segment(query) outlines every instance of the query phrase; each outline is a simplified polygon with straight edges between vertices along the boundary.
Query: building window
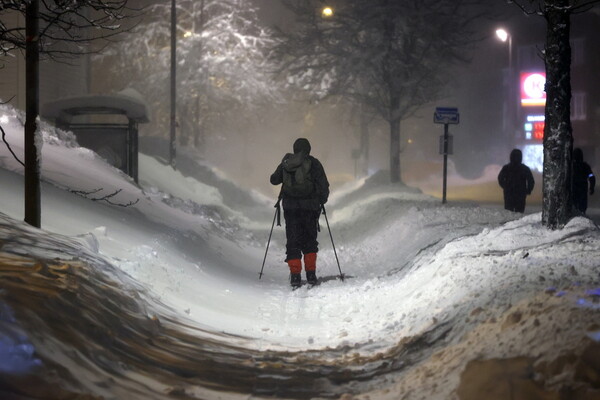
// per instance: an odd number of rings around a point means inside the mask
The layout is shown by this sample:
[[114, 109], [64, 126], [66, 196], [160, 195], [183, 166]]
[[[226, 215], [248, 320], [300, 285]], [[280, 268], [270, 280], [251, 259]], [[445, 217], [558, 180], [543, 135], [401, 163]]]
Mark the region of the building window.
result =
[[585, 64], [584, 63], [585, 47], [585, 38], [580, 38], [572, 40], [571, 44], [572, 50], [572, 66], [577, 66]]
[[587, 119], [587, 108], [586, 93], [582, 92], [572, 92], [571, 111], [571, 120], [576, 121], [581, 121]]
[[534, 44], [536, 45], [519, 46], [517, 51], [518, 63], [520, 70], [526, 69], [525, 70], [545, 65], [542, 58], [541, 52], [544, 48], [544, 44]]

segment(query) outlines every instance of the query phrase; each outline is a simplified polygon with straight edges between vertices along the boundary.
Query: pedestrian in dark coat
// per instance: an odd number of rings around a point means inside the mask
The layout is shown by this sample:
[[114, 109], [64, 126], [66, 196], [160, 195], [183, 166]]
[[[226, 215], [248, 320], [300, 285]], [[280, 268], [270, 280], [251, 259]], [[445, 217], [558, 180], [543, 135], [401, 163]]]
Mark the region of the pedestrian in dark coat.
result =
[[316, 269], [316, 263], [318, 248], [317, 236], [318, 232], [318, 222], [322, 207], [328, 200], [329, 192], [329, 184], [323, 166], [318, 159], [310, 155], [311, 146], [308, 140], [304, 138], [298, 138], [293, 145], [293, 154], [289, 153], [285, 155], [282, 161], [270, 178], [271, 184], [276, 185], [283, 184], [281, 192], [286, 228], [286, 258], [291, 274], [291, 286], [296, 287], [301, 285], [302, 258], [304, 254], [304, 265], [308, 284], [317, 284]]
[[527, 195], [531, 194], [535, 183], [530, 168], [522, 163], [522, 152], [518, 149], [512, 149], [510, 156], [510, 163], [503, 166], [498, 176], [498, 182], [504, 193], [504, 208], [510, 211], [524, 213]]
[[573, 204], [576, 209], [583, 213], [586, 212], [588, 204], [588, 189], [590, 195], [594, 195], [595, 185], [595, 177], [589, 165], [583, 160], [583, 151], [579, 148], [573, 149], [572, 174], [572, 192]]

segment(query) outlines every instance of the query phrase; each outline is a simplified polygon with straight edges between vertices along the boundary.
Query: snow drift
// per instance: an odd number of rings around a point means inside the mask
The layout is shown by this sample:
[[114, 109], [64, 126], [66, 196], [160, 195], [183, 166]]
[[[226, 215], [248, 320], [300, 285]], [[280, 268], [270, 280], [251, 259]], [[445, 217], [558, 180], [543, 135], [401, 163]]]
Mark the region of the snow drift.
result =
[[[390, 185], [381, 173], [333, 195], [327, 209], [345, 281], [337, 280], [338, 268], [327, 233], [321, 231], [318, 273], [324, 283], [312, 289], [289, 290], [284, 255], [284, 231], [276, 227], [262, 280], [257, 279], [274, 210], [267, 200], [255, 194], [229, 199], [232, 190], [244, 192], [222, 176], [193, 171], [209, 168], [190, 157], [185, 175], [145, 155], [140, 158], [140, 187], [87, 149], [77, 147], [69, 135], [44, 126], [42, 231], [18, 222], [22, 215], [22, 169], [3, 146], [1, 150], [0, 299], [0, 353], [14, 361], [0, 363], [0, 386], [9, 392], [32, 396], [33, 381], [58, 398], [76, 392], [109, 398], [165, 398], [176, 395], [188, 398], [237, 398], [244, 395], [306, 398], [318, 396], [425, 399], [480, 398], [488, 382], [506, 383], [518, 379], [525, 394], [518, 398], [553, 398], [567, 389], [582, 396], [595, 393], [594, 363], [585, 362], [584, 352], [596, 351], [600, 321], [596, 304], [597, 264], [600, 248], [598, 229], [589, 219], [575, 218], [563, 230], [549, 231], [540, 225], [540, 213], [524, 216], [469, 204], [441, 205], [439, 200], [402, 185]], [[7, 139], [17, 154], [22, 154], [21, 125], [16, 112], [5, 107]], [[518, 372], [509, 376], [497, 372], [502, 363]], [[113, 205], [99, 199], [102, 193], [116, 193]]]

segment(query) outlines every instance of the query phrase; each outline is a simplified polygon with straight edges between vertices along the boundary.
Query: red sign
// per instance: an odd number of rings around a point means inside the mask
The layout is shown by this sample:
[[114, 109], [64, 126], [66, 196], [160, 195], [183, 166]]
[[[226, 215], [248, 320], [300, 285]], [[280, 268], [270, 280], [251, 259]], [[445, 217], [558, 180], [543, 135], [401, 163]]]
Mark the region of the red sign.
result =
[[545, 122], [541, 121], [542, 122], [534, 122], [533, 125], [533, 139], [539, 140], [543, 140], [544, 134], [544, 130]]
[[546, 79], [545, 72], [528, 72], [524, 73], [521, 73], [520, 79], [521, 95], [521, 102], [522, 106], [544, 106], [546, 101], [546, 96], [545, 87]]

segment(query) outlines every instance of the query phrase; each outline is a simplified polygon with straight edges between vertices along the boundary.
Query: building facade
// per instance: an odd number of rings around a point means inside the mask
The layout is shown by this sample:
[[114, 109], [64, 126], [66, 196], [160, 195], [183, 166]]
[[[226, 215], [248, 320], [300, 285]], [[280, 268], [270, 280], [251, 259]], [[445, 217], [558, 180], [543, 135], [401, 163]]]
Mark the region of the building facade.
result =
[[[571, 120], [573, 132], [574, 146], [582, 149], [587, 162], [592, 166], [600, 164], [600, 81], [598, 77], [600, 66], [600, 16], [591, 12], [573, 15], [571, 30], [571, 87], [572, 91], [571, 108]], [[525, 163], [541, 172], [543, 163], [543, 149], [544, 113], [546, 94], [544, 89], [545, 81], [545, 67], [543, 57], [545, 37], [529, 34], [533, 32], [540, 32], [540, 29], [519, 32], [528, 39], [519, 41], [515, 48], [515, 69], [511, 83], [516, 92], [510, 100], [514, 108], [515, 145], [523, 149]]]

